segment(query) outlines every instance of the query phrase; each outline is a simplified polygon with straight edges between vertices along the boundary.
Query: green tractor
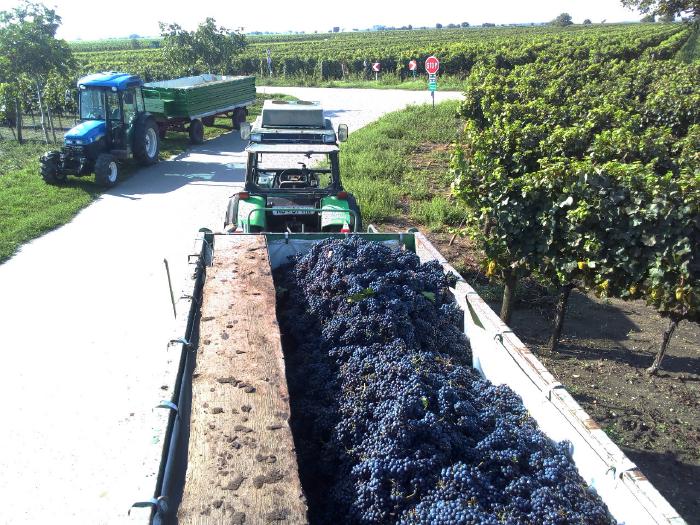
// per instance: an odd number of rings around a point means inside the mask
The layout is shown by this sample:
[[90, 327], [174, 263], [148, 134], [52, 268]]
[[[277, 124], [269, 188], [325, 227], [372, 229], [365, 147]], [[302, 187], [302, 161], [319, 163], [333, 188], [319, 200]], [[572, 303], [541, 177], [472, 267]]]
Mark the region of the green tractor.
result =
[[48, 152], [41, 157], [41, 175], [48, 184], [60, 184], [66, 181], [67, 175], [84, 176], [94, 173], [96, 182], [102, 186], [111, 187], [117, 183], [119, 176], [118, 160], [136, 158], [142, 165], [150, 165], [158, 162], [159, 148], [159, 128], [154, 118], [146, 111], [142, 91], [143, 82], [139, 76], [111, 72], [95, 74], [82, 78], [78, 81], [80, 123], [65, 134], [62, 150]]
[[224, 223], [225, 230], [231, 232], [341, 232], [360, 231], [362, 227], [361, 213], [354, 196], [345, 191], [340, 180], [338, 146], [329, 144], [270, 144], [252, 143], [246, 148], [247, 158], [246, 180], [243, 190], [232, 196], [229, 201]]
[[346, 140], [348, 132], [347, 126], [340, 124], [337, 134], [318, 103], [307, 102], [265, 101], [261, 115], [252, 126], [244, 122], [241, 128], [241, 138], [248, 139], [245, 187], [230, 198], [224, 221], [225, 230], [231, 232], [339, 232], [362, 231], [362, 217], [355, 198], [344, 189], [340, 178], [338, 142]]

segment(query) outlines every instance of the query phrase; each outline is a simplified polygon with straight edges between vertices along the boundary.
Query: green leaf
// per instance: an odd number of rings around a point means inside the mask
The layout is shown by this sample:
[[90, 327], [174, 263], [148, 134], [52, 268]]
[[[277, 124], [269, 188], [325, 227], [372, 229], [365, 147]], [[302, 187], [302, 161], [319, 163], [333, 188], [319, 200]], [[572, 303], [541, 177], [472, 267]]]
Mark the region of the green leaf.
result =
[[357, 303], [361, 301], [374, 295], [375, 293], [372, 288], [367, 288], [359, 292], [354, 294], [347, 298], [347, 303]]
[[436, 298], [435, 293], [426, 291], [423, 291], [420, 293], [430, 301], [434, 303], [436, 302]]

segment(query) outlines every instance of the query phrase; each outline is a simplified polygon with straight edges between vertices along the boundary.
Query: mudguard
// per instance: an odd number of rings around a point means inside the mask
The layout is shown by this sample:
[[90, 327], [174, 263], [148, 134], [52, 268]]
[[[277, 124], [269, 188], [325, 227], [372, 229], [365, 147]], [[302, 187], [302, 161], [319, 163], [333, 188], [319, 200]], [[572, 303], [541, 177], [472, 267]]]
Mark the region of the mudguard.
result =
[[266, 206], [266, 200], [263, 196], [251, 195], [246, 199], [241, 199], [238, 204], [237, 219], [237, 228], [245, 232], [256, 231], [265, 231], [267, 227], [266, 216], [266, 211], [253, 211], [256, 210], [263, 210]]
[[354, 220], [352, 215], [349, 211], [349, 204], [347, 200], [337, 198], [336, 196], [328, 196], [321, 199], [321, 230], [323, 231], [329, 228], [342, 228], [345, 224], [349, 226], [353, 224]]

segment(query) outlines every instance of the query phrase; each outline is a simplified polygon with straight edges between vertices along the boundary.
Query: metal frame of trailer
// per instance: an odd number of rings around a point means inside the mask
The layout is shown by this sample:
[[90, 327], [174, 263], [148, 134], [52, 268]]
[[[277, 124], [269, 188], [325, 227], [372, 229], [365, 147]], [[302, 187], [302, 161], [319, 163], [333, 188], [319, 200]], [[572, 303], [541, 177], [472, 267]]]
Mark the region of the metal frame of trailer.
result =
[[[601, 497], [619, 523], [629, 525], [684, 525], [685, 521], [652, 485], [632, 461], [626, 456], [519, 339], [498, 317], [478, 294], [455, 270], [425, 236], [418, 232], [402, 233], [368, 233], [360, 235], [368, 240], [391, 243], [416, 252], [423, 262], [436, 259], [447, 272], [455, 274], [458, 279], [452, 291], [456, 301], [464, 313], [464, 331], [472, 347], [473, 365], [481, 374], [495, 384], [506, 384], [522, 398], [524, 405], [548, 437], [557, 441], [567, 439], [572, 443], [574, 460], [582, 477]], [[154, 411], [153, 423], [154, 439], [151, 467], [154, 473], [153, 493], [136, 503], [130, 514], [139, 523], [163, 523], [174, 511], [183, 474], [183, 442], [187, 439], [191, 381], [195, 355], [201, 294], [207, 270], [215, 256], [216, 235], [207, 232], [199, 234], [189, 259], [191, 275], [177, 303], [178, 319], [176, 334], [169, 343], [165, 358], [166, 368], [165, 381], [173, 395], [165, 401], [161, 400], [162, 390], [154, 394], [154, 406], [164, 409]], [[315, 242], [330, 237], [343, 237], [344, 234], [269, 234], [237, 234], [226, 236], [234, 243], [236, 237], [264, 236], [272, 269], [286, 262], [289, 255], [307, 252]]]
[[154, 115], [157, 124], [164, 130], [183, 131], [187, 131], [186, 125], [195, 120], [202, 120], [205, 125], [209, 126], [213, 125], [213, 121], [207, 124], [204, 119], [211, 117], [212, 119], [219, 118], [229, 118], [233, 119], [237, 110], [254, 104], [256, 100], [250, 100], [239, 104], [187, 117], [163, 117], [160, 115]]

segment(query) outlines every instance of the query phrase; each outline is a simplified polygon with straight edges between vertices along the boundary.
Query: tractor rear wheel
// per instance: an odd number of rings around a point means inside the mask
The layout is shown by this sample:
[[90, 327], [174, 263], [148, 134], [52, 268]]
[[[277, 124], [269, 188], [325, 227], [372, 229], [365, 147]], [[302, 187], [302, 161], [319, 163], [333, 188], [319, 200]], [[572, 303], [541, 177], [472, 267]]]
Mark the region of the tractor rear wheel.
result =
[[246, 108], [242, 107], [240, 108], [236, 108], [233, 113], [232, 120], [232, 126], [234, 130], [240, 130], [240, 125], [246, 121], [247, 116], [248, 112]]
[[40, 167], [41, 175], [44, 181], [49, 184], [63, 184], [66, 180], [66, 175], [59, 171], [60, 154], [56, 151], [52, 151], [47, 153], [40, 158]]
[[193, 144], [202, 144], [204, 141], [204, 127], [201, 120], [195, 119], [191, 121], [189, 128], [189, 132], [190, 142]]
[[106, 187], [112, 187], [117, 183], [119, 174], [118, 169], [118, 165], [114, 156], [108, 153], [101, 153], [98, 157], [95, 163], [95, 180], [98, 185]]
[[153, 119], [149, 118], [137, 123], [134, 136], [134, 155], [142, 165], [150, 165], [155, 164], [158, 160], [160, 142], [159, 139], [160, 131], [156, 123]]

